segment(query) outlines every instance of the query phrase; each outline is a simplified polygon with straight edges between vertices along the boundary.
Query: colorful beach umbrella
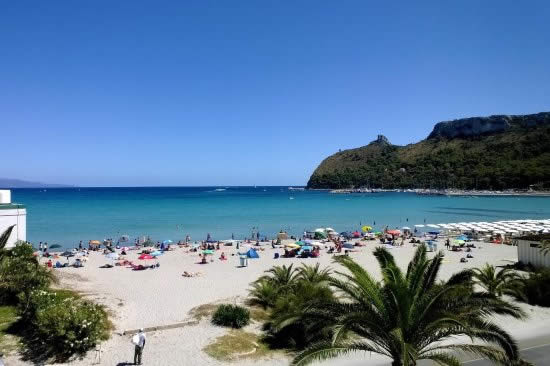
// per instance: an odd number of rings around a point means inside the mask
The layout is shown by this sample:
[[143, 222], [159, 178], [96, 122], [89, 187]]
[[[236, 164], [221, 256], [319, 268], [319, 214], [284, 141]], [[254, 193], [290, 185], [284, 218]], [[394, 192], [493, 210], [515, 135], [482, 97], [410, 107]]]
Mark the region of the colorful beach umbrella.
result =
[[288, 243], [290, 244], [286, 244], [285, 247], [295, 249], [300, 248], [300, 246], [294, 243]]
[[98, 240], [90, 240], [89, 243], [89, 245], [99, 245], [102, 243]]
[[372, 227], [367, 225], [366, 225], [362, 227], [362, 231], [364, 232], [368, 232], [372, 230]]

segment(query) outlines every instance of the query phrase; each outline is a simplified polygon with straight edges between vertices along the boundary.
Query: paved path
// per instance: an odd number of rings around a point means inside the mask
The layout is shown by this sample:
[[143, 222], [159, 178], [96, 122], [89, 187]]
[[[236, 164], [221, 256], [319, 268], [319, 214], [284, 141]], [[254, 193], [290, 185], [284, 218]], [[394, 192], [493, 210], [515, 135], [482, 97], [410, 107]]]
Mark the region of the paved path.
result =
[[[548, 345], [536, 346], [525, 349], [521, 351], [522, 357], [536, 366], [541, 366], [550, 365], [550, 344], [546, 344]], [[464, 364], [468, 366], [493, 366], [494, 364], [487, 360], [477, 360], [475, 361], [465, 362]]]

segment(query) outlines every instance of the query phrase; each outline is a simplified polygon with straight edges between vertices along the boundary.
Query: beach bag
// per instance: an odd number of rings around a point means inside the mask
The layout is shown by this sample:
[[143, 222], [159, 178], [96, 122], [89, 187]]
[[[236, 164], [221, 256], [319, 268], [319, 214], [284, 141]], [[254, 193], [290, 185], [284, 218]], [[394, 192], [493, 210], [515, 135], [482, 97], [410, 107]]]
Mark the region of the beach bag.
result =
[[132, 338], [132, 343], [137, 346], [139, 346], [140, 342], [140, 338], [139, 334], [135, 334]]

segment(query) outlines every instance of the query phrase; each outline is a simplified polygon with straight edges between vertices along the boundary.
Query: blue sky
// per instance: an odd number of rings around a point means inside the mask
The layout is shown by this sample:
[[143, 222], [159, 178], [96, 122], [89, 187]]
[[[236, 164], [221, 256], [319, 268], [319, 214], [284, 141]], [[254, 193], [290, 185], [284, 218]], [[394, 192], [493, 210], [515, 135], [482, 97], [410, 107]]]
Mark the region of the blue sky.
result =
[[163, 185], [303, 185], [320, 160], [338, 150], [365, 145], [381, 133], [397, 144], [413, 143], [427, 136], [437, 121], [480, 115], [533, 113], [550, 110], [550, 1], [386, 1], [97, 1], [4, 1], [0, 6], [0, 110], [1, 132], [9, 143], [0, 144], [3, 177], [90, 186]]

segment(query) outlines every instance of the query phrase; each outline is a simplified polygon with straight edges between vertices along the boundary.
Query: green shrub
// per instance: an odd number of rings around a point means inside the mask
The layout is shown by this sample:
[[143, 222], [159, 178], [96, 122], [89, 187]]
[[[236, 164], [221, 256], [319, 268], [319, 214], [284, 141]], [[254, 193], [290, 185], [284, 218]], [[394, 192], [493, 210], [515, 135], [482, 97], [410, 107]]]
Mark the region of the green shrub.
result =
[[235, 305], [227, 304], [221, 304], [217, 309], [213, 315], [212, 319], [212, 323], [216, 325], [221, 326], [236, 328], [241, 328], [249, 324], [250, 320], [250, 314], [249, 310], [243, 307]]
[[518, 297], [518, 300], [525, 301], [531, 305], [535, 305], [547, 307], [550, 307], [550, 270], [546, 269], [530, 273], [529, 277], [524, 280], [520, 289], [522, 295]]
[[69, 296], [65, 293], [59, 293], [48, 291], [34, 291], [31, 295], [24, 317], [30, 321], [31, 329], [35, 336], [48, 346], [50, 353], [60, 356], [69, 356], [75, 354], [81, 354], [92, 348], [101, 341], [107, 339], [110, 326], [107, 314], [102, 306], [73, 296]]
[[14, 248], [6, 252], [0, 263], [0, 302], [4, 304], [15, 304], [18, 300], [27, 303], [31, 292], [36, 290], [48, 288], [54, 279], [52, 272], [40, 265], [34, 256], [32, 247], [29, 243], [19, 242]]

